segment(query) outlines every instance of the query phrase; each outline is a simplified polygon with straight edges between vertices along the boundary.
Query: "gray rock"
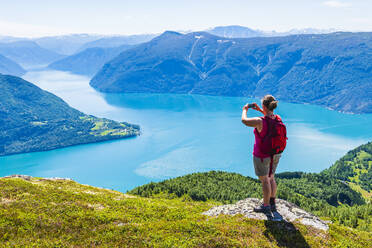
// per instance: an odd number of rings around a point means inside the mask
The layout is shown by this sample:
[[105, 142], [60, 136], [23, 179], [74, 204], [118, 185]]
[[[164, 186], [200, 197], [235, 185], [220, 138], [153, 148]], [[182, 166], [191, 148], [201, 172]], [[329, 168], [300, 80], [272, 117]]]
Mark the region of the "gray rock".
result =
[[253, 207], [257, 207], [263, 202], [256, 198], [246, 198], [248, 199], [241, 200], [234, 204], [223, 205], [214, 207], [207, 211], [202, 214], [210, 216], [217, 216], [221, 214], [230, 215], [242, 214], [248, 218], [264, 220], [270, 219], [271, 220], [277, 220], [278, 215], [282, 217], [284, 221], [291, 222], [298, 221], [302, 224], [314, 227], [314, 228], [326, 231], [329, 229], [327, 222], [320, 219], [316, 216], [312, 214], [305, 211], [294, 204], [281, 199], [276, 199], [276, 205], [278, 214], [274, 214], [271, 218], [262, 213], [257, 213], [253, 211]]

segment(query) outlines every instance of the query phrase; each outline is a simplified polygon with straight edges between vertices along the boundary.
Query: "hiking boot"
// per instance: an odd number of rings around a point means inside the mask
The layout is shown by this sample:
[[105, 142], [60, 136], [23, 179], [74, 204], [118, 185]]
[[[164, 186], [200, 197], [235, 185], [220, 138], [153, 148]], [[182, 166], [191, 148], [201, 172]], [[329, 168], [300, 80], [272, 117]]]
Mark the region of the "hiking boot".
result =
[[275, 197], [270, 197], [270, 204], [271, 210], [272, 212], [276, 212], [277, 211], [275, 201]]
[[265, 215], [271, 214], [270, 204], [269, 206], [265, 206], [262, 204], [257, 208], [252, 209], [254, 210], [254, 212], [262, 213], [267, 214]]
[[271, 212], [276, 212], [277, 211], [276, 206], [277, 205], [273, 204], [271, 205], [270, 206]]

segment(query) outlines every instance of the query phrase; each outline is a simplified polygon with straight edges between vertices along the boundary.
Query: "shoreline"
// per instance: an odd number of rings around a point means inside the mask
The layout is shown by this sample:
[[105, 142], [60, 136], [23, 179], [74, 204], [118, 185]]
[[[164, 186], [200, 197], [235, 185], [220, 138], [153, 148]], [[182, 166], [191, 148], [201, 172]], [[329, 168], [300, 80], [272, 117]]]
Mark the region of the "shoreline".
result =
[[103, 143], [107, 142], [120, 140], [127, 139], [135, 138], [141, 135], [141, 133], [139, 130], [139, 134], [130, 134], [126, 136], [122, 137], [118, 136], [100, 140], [99, 141], [85, 142], [58, 147], [54, 148], [38, 150], [31, 151], [25, 152], [18, 152], [1, 155], [0, 154], [0, 158], [14, 156], [22, 154], [30, 154], [34, 153], [51, 151], [56, 150], [72, 147], [76, 146], [94, 144], [99, 143]]

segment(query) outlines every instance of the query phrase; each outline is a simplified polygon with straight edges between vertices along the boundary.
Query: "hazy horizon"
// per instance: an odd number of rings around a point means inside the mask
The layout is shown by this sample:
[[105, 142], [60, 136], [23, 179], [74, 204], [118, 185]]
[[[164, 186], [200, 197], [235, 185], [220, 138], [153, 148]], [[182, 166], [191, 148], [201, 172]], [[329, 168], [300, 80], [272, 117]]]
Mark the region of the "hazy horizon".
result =
[[290, 32], [296, 30], [300, 30], [313, 29], [318, 31], [331, 32], [372, 32], [372, 30], [370, 31], [361, 31], [355, 30], [355, 31], [336, 29], [332, 28], [326, 29], [318, 29], [310, 27], [307, 27], [299, 29], [295, 28], [287, 30], [282, 31], [272, 30], [263, 30], [241, 25], [235, 25], [231, 24], [233, 25], [214, 26], [206, 29], [186, 30], [177, 30], [165, 29], [159, 32], [155, 33], [143, 33], [127, 34], [121, 33], [123, 34], [117, 33], [106, 34], [98, 33], [69, 33], [53, 34], [49, 34], [38, 36], [21, 36], [11, 35], [0, 33], [0, 37], [9, 37], [18, 38], [33, 39], [49, 37], [68, 36], [80, 35], [83, 36], [85, 35], [94, 36], [110, 37], [115, 36], [121, 36], [144, 35], [159, 35], [167, 31], [171, 31], [183, 33], [197, 32], [201, 32], [218, 27], [239, 26], [249, 28], [256, 31], [261, 31], [269, 33], [271, 32], [275, 33], [275, 32], [279, 34], [282, 33]]
[[309, 28], [323, 30], [334, 29], [338, 31], [363, 32], [372, 31], [372, 20], [369, 16], [372, 11], [372, 2], [360, 0], [330, 0], [294, 1], [286, 0], [280, 1], [268, 0], [259, 2], [238, 0], [224, 1], [213, 1], [209, 0], [199, 1], [194, 0], [173, 2], [169, 0], [149, 1], [144, 0], [130, 1], [107, 0], [104, 2], [96, 0], [86, 1], [67, 0], [63, 2], [47, 2], [40, 0], [30, 1], [16, 0], [2, 3], [0, 11], [0, 36], [26, 37], [31, 38], [75, 34], [122, 35], [147, 34], [159, 34], [166, 30], [181, 31], [200, 31], [219, 26], [237, 25], [251, 28], [255, 30], [285, 32], [294, 29], [305, 29]]

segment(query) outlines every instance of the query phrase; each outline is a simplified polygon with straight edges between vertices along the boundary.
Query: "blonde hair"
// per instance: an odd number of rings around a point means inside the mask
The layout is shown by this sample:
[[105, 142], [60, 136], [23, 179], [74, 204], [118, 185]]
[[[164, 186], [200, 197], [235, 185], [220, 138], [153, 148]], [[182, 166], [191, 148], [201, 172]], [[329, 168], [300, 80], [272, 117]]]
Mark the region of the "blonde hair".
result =
[[265, 95], [262, 100], [262, 104], [269, 110], [272, 111], [277, 107], [278, 101], [273, 97], [275, 96], [269, 95]]

